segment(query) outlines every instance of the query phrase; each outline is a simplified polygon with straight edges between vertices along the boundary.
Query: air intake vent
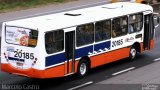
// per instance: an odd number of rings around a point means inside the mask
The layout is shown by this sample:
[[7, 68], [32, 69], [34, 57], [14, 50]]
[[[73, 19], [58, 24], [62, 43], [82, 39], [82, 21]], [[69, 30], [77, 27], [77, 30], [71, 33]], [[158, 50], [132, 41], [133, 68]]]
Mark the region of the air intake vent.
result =
[[82, 14], [76, 14], [66, 13], [63, 15], [74, 16], [80, 16]]
[[101, 8], [112, 9], [123, 8], [123, 5], [119, 6], [111, 6], [103, 7]]

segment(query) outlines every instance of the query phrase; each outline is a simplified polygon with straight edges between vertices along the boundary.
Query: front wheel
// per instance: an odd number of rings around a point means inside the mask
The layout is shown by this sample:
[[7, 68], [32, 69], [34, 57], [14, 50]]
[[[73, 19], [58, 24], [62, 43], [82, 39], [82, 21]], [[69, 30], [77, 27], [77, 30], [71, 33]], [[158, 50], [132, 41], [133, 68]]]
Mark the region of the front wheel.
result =
[[137, 55], [137, 51], [135, 47], [133, 45], [130, 50], [129, 58], [130, 60], [134, 60], [135, 59]]
[[87, 75], [88, 74], [89, 66], [88, 62], [85, 60], [81, 60], [78, 65], [78, 73], [77, 71], [78, 77], [80, 77], [81, 78]]

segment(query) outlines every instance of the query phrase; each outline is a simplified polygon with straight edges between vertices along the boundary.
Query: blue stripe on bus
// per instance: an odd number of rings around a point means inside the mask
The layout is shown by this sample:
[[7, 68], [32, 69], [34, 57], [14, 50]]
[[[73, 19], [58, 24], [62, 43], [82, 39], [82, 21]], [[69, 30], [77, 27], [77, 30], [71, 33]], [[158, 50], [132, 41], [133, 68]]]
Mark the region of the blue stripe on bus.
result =
[[105, 42], [97, 44], [94, 45], [94, 51], [99, 51], [100, 49], [103, 50], [106, 48], [109, 50], [111, 45], [111, 41], [106, 41], [108, 42]]
[[[57, 64], [64, 62], [68, 59], [65, 58], [65, 53], [64, 52], [59, 54], [46, 57], [46, 61], [45, 65], [46, 67]], [[84, 56], [88, 56], [89, 54], [88, 55], [89, 51], [91, 54], [93, 51], [93, 45], [85, 47], [75, 50], [75, 58], [79, 58]], [[105, 42], [102, 43], [98, 44], [97, 43], [94, 47], [96, 52], [97, 51], [100, 49], [104, 49], [105, 48], [110, 49], [111, 42], [109, 41]]]
[[64, 62], [66, 60], [64, 51], [63, 53], [61, 53], [59, 54], [46, 57], [46, 61], [45, 65], [46, 67], [49, 66], [60, 63]]
[[93, 51], [93, 45], [92, 45], [90, 46], [89, 46], [82, 48], [76, 50], [75, 53], [75, 58], [79, 58], [84, 56], [88, 56], [89, 54], [88, 55], [89, 51], [91, 54]]
[[[57, 64], [64, 62], [68, 59], [65, 58], [65, 53], [61, 53], [59, 54], [46, 57], [46, 61], [45, 65], [46, 67]], [[90, 52], [93, 52], [93, 45], [92, 45], [90, 46], [89, 46], [82, 48], [76, 50], [75, 53], [75, 58], [79, 58], [83, 56], [88, 56], [89, 51]]]

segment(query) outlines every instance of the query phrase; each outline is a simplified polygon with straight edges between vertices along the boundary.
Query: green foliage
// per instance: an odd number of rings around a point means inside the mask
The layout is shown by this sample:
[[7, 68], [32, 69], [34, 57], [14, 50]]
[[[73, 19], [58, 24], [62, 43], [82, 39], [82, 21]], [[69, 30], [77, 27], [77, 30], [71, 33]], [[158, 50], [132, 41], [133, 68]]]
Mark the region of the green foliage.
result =
[[50, 4], [63, 3], [64, 2], [71, 1], [73, 0], [14, 0], [16, 1], [12, 0], [7, 1], [7, 0], [5, 2], [2, 0], [0, 0], [0, 12], [2, 13], [3, 12], [15, 10], [19, 10], [23, 9], [36, 7], [41, 6], [47, 5]]

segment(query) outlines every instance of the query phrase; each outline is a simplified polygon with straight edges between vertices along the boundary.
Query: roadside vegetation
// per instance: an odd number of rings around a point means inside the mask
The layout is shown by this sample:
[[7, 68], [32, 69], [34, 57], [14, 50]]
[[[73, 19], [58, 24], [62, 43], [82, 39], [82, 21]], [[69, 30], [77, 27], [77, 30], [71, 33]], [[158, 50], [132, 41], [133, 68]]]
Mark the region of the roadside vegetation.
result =
[[75, 1], [73, 0], [0, 0], [0, 13], [11, 11], [25, 9], [37, 7], [48, 5], [52, 4], [65, 3], [63, 2]]

